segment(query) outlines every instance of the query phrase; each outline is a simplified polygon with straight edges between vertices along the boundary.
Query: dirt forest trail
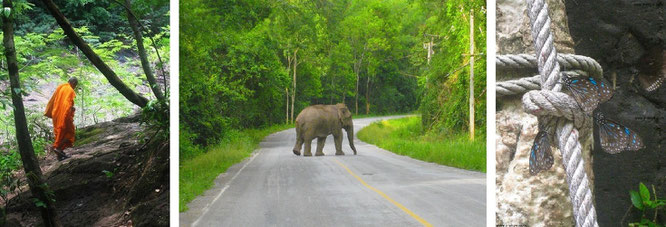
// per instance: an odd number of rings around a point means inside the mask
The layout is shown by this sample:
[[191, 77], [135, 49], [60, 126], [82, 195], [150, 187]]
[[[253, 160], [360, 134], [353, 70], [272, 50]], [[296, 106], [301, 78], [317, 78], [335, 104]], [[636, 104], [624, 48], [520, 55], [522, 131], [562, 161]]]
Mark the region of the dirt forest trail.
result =
[[[358, 154], [354, 156], [345, 138], [342, 145], [346, 156], [336, 156], [332, 136], [328, 136], [324, 150], [326, 156], [316, 157], [295, 156], [292, 152], [296, 135], [292, 128], [267, 136], [250, 158], [233, 166], [215, 180], [215, 186], [188, 204], [189, 210], [180, 214], [180, 226], [428, 226], [483, 226], [486, 222], [486, 191], [485, 174], [425, 162], [394, 154], [354, 138]], [[354, 119], [354, 127], [357, 132], [374, 121], [402, 116]]]
[[[138, 115], [114, 120], [82, 128], [77, 130], [77, 140], [74, 147], [64, 151], [72, 157], [62, 161], [57, 161], [54, 153], [39, 157], [40, 166], [47, 184], [54, 193], [59, 216], [65, 226], [124, 226], [139, 225], [151, 223], [160, 226], [168, 225], [169, 194], [168, 181], [168, 142], [152, 140], [146, 145], [147, 139], [138, 135], [152, 132], [139, 124]], [[31, 198], [26, 187], [19, 196], [13, 196], [7, 208], [7, 216], [8, 224], [16, 224], [20, 226], [38, 226], [43, 222], [33, 204], [24, 198]], [[24, 181], [25, 177], [22, 170], [16, 176]]]

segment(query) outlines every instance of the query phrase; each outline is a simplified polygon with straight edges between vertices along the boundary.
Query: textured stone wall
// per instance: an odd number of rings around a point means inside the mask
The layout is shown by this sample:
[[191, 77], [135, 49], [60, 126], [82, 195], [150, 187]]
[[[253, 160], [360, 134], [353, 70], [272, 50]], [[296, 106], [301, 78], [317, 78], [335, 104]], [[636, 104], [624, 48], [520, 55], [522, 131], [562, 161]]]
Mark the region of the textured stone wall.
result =
[[[496, 189], [497, 207], [496, 220], [498, 225], [526, 224], [530, 226], [574, 226], [572, 210], [564, 168], [559, 150], [553, 147], [554, 163], [550, 170], [541, 172], [535, 176], [531, 176], [529, 172], [529, 153], [538, 130], [536, 117], [524, 112], [521, 101], [522, 95], [501, 97], [497, 100], [496, 129]], [[526, 13], [526, 4], [524, 0], [497, 0], [497, 29], [496, 38], [498, 55], [526, 53], [535, 54], [529, 23], [529, 19]], [[573, 53], [574, 43], [569, 33], [564, 1], [556, 0], [548, 0], [552, 31], [555, 37], [555, 44], [559, 53]], [[580, 137], [586, 164], [586, 169], [592, 185], [593, 177], [591, 170], [590, 154], [592, 143], [592, 131], [588, 129], [581, 132]], [[497, 82], [538, 74], [534, 71], [502, 71], [498, 69], [497, 74]], [[556, 145], [553, 140], [550, 145]]]

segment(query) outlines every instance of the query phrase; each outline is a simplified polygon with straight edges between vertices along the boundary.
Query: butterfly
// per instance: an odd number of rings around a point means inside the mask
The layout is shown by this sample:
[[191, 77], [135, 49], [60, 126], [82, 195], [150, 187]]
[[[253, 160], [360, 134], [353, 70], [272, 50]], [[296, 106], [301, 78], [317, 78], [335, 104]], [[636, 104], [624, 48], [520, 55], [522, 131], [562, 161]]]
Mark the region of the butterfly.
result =
[[546, 130], [540, 130], [537, 134], [531, 149], [529, 159], [529, 170], [531, 175], [535, 175], [541, 171], [550, 169], [552, 166], [554, 161], [550, 145], [547, 134]]
[[598, 80], [592, 77], [573, 77], [565, 76], [563, 80], [565, 85], [572, 94], [572, 95], [583, 111], [587, 113], [591, 113], [597, 107], [599, 103], [605, 102], [611, 98], [613, 94], [613, 90], [604, 79]]
[[609, 119], [606, 119], [600, 112], [595, 115], [595, 121], [598, 126], [599, 136], [601, 146], [604, 151], [608, 153], [615, 154], [625, 150], [638, 150], [643, 148], [644, 146], [642, 141], [638, 134], [632, 130]]
[[639, 61], [638, 68], [639, 70], [638, 79], [642, 88], [649, 92], [653, 91], [659, 88], [663, 83], [666, 79], [666, 50], [659, 48], [653, 48], [646, 53]]

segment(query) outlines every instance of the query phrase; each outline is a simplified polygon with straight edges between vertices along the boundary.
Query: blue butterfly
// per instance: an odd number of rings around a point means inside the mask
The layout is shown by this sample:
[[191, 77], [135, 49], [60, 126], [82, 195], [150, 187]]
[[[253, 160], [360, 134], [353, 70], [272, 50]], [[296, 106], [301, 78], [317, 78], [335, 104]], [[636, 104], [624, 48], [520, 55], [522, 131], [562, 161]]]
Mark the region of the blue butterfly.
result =
[[563, 78], [564, 84], [568, 89], [582, 110], [587, 113], [591, 113], [599, 104], [608, 100], [612, 97], [613, 93], [612, 89], [604, 79], [598, 80], [592, 77], [573, 77], [565, 76]]
[[615, 154], [625, 150], [638, 150], [643, 148], [644, 146], [642, 141], [638, 134], [632, 130], [613, 121], [604, 117], [601, 113], [596, 113], [595, 117], [595, 121], [598, 126], [599, 136], [601, 146], [605, 152]]
[[531, 175], [535, 175], [541, 171], [550, 169], [552, 166], [554, 161], [548, 137], [546, 131], [540, 129], [536, 136], [532, 147], [530, 152], [529, 163], [529, 169]]

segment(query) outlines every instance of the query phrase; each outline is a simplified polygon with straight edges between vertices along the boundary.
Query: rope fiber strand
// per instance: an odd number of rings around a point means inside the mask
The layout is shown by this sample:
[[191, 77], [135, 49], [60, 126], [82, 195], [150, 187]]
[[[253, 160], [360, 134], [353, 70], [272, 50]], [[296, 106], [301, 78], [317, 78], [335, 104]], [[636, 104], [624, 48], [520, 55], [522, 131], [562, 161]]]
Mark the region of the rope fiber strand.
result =
[[561, 67], [570, 75], [592, 76], [598, 78], [602, 76], [602, 67], [593, 59], [588, 57], [575, 55], [558, 55], [554, 46], [553, 37], [550, 27], [550, 18], [548, 14], [548, 6], [545, 0], [526, 0], [528, 7], [528, 14], [537, 57], [525, 54], [513, 55], [499, 55], [496, 59], [497, 69], [532, 69], [537, 68], [539, 75], [507, 81], [497, 83], [496, 89], [498, 97], [511, 95], [524, 94], [522, 98], [523, 107], [526, 112], [538, 116], [540, 123], [554, 126], [557, 144], [562, 156], [563, 165], [566, 173], [576, 226], [583, 227], [598, 227], [589, 179], [584, 168], [585, 164], [582, 155], [582, 149], [579, 139], [579, 129], [589, 133], [587, 127], [591, 127], [592, 118], [583, 112], [572, 97], [562, 92], [561, 73]]

